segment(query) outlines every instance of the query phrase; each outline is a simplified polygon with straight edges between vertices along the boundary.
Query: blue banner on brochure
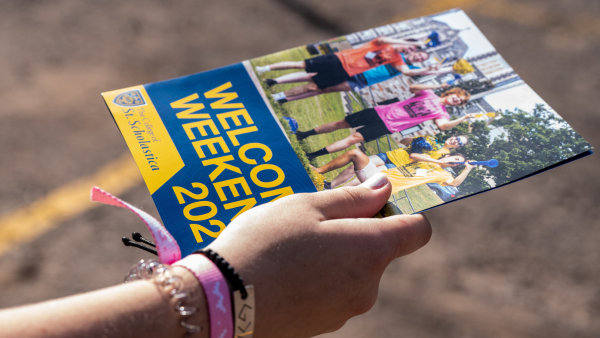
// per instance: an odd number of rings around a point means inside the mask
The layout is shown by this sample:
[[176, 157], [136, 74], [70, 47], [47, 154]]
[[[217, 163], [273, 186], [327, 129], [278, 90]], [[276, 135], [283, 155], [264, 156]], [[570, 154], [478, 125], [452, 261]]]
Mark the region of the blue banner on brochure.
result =
[[139, 166], [166, 227], [180, 245], [183, 256], [210, 244], [231, 221], [250, 208], [296, 193], [317, 191], [297, 157], [283, 131], [253, 83], [242, 63], [180, 78], [103, 94]]

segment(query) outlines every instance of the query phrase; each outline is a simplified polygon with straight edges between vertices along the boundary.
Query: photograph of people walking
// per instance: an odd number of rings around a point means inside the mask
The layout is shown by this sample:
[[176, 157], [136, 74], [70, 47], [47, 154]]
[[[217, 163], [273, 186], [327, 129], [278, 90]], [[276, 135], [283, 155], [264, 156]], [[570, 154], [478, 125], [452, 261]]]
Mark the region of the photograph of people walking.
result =
[[[454, 198], [460, 198], [502, 185], [589, 150], [590, 146], [524, 82], [461, 10], [451, 11], [411, 20], [292, 49], [250, 60], [246, 69], [280, 121], [299, 159], [319, 191], [357, 185], [379, 172], [385, 173], [392, 183], [394, 193], [389, 201], [396, 213], [414, 213], [445, 203], [436, 189], [453, 186]], [[525, 126], [545, 135], [535, 146], [531, 144], [535, 137], [523, 134]], [[543, 151], [554, 151], [558, 156], [542, 159], [537, 154]], [[569, 147], [566, 138], [554, 135], [569, 134]]]
[[347, 91], [357, 88], [363, 88], [368, 84], [375, 84], [395, 76], [402, 74], [409, 76], [439, 74], [451, 72], [451, 67], [442, 68], [437, 64], [422, 68], [412, 65], [429, 59], [430, 55], [419, 48], [425, 45], [408, 41], [384, 37], [380, 37], [356, 49], [345, 50], [332, 54], [325, 54], [301, 61], [283, 61], [268, 65], [255, 67], [256, 71], [259, 75], [270, 71], [294, 69], [304, 69], [306, 72], [295, 72], [278, 77], [274, 79], [266, 78], [264, 82], [269, 87], [280, 84], [303, 82], [309, 83], [282, 92], [273, 94], [272, 97], [280, 104], [287, 102], [306, 98], [325, 93]]

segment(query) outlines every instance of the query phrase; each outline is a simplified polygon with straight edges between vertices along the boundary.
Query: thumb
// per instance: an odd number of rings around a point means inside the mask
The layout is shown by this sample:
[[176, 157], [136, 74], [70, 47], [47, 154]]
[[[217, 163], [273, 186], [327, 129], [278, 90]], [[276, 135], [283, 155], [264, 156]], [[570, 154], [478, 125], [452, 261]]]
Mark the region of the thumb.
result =
[[[413, 215], [400, 215], [382, 218], [356, 219], [337, 220], [326, 222], [330, 227], [334, 227], [335, 230], [343, 233], [356, 235], [362, 239], [362, 245], [371, 247], [362, 247], [366, 251], [371, 252], [382, 257], [387, 257], [389, 261], [396, 258], [407, 255], [417, 250], [427, 244], [431, 237], [432, 231], [429, 221], [421, 214]], [[364, 240], [370, 237], [375, 241]]]
[[321, 212], [325, 219], [354, 218], [364, 218], [371, 217], [380, 211], [389, 198], [392, 190], [391, 184], [386, 175], [382, 173], [378, 173], [370, 178], [359, 186], [343, 188], [322, 192], [315, 194], [311, 194], [311, 201], [314, 207]]

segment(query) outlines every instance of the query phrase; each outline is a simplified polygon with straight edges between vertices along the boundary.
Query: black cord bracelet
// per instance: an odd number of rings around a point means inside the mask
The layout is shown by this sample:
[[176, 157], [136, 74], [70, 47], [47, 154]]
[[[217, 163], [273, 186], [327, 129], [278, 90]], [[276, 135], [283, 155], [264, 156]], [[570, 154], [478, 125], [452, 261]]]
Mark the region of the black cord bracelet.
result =
[[225, 259], [219, 255], [214, 251], [210, 249], [201, 250], [203, 249], [192, 252], [195, 254], [202, 254], [210, 260], [216, 265], [223, 275], [228, 282], [232, 285], [233, 291], [240, 291], [243, 300], [247, 298], [247, 293], [242, 279], [229, 263]]

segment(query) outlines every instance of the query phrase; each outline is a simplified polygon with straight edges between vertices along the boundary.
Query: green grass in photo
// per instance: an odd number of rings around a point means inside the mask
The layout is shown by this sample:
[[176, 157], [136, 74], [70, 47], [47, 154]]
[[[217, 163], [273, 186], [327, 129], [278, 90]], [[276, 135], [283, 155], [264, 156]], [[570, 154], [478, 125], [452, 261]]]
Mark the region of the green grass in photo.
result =
[[[345, 115], [342, 99], [340, 93], [333, 93], [321, 95], [301, 100], [280, 104], [271, 98], [272, 94], [284, 91], [304, 83], [281, 84], [268, 88], [264, 81], [267, 77], [272, 79], [289, 73], [305, 71], [302, 68], [280, 71], [272, 71], [257, 75], [275, 113], [281, 119], [285, 116], [295, 118], [299, 125], [299, 130], [306, 131], [323, 124], [343, 119]], [[321, 156], [311, 162], [306, 158], [306, 153], [318, 150], [350, 135], [350, 130], [339, 130], [332, 133], [313, 136], [299, 142], [291, 132], [286, 122], [281, 120], [290, 139], [292, 147], [313, 182], [318, 188], [322, 188], [322, 182], [309, 166], [319, 167], [329, 162], [349, 149], [332, 154]], [[252, 67], [268, 65], [283, 61], [302, 61], [312, 56], [303, 47], [299, 47], [250, 60]], [[443, 203], [426, 185], [423, 185], [406, 190], [415, 212], [418, 212]], [[379, 141], [379, 146], [376, 141], [364, 143], [367, 155], [371, 155], [396, 149], [397, 145], [392, 138], [382, 137]], [[398, 207], [404, 214], [412, 214], [413, 210], [405, 197], [405, 191], [395, 194]], [[359, 93], [352, 92], [357, 101], [351, 98], [351, 106], [354, 113], [367, 107]], [[325, 179], [330, 182], [345, 168], [341, 168], [325, 174]]]
[[[281, 92], [302, 84], [298, 83], [276, 85], [268, 89], [263, 80], [269, 78], [275, 78], [290, 73], [304, 71], [300, 69], [293, 69], [291, 70], [266, 72], [258, 76], [276, 114], [280, 117], [286, 116], [295, 118], [299, 125], [299, 130], [306, 131], [326, 123], [339, 120], [345, 117], [341, 98], [339, 93], [332, 93], [286, 103], [282, 105], [271, 98], [270, 94]], [[298, 142], [293, 134], [288, 131], [288, 135], [292, 141], [292, 145], [305, 168], [316, 186], [322, 184], [310, 168], [311, 164], [317, 167], [324, 165], [345, 152], [344, 151], [319, 157], [310, 163], [306, 157], [305, 153], [318, 150], [351, 134], [348, 130], [340, 130], [332, 133], [312, 136], [302, 141]], [[310, 57], [304, 48], [296, 48], [250, 60], [252, 67], [267, 65], [282, 61], [302, 61]], [[325, 174], [326, 180], [331, 181], [343, 168]]]
[[[416, 187], [410, 188], [395, 194], [396, 202], [403, 214], [410, 214], [419, 212], [444, 203], [445, 202], [432, 192], [427, 185], [421, 185]], [[410, 202], [405, 198], [406, 193], [410, 199]], [[394, 202], [392, 196], [389, 201]], [[412, 209], [410, 204], [412, 202]]]

